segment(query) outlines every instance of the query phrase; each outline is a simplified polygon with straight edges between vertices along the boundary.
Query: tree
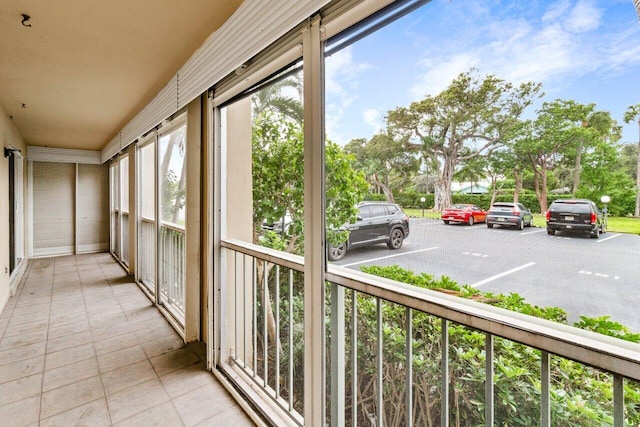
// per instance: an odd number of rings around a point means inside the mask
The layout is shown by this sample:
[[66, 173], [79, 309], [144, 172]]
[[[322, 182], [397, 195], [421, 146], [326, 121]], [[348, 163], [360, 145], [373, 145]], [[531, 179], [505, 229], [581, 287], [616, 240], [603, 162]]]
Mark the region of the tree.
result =
[[[161, 178], [161, 219], [178, 225], [180, 212], [185, 205], [186, 193], [186, 158], [185, 154], [186, 146], [186, 127], [182, 127], [170, 133], [165, 147], [160, 147], [164, 149], [159, 174]], [[180, 167], [180, 177], [177, 176], [175, 171], [171, 167]]]
[[395, 138], [388, 133], [378, 133], [368, 141], [361, 139], [353, 140], [345, 146], [345, 152], [354, 155], [357, 167], [365, 172], [367, 180], [374, 191], [383, 193], [388, 201], [394, 202], [394, 191], [405, 188], [407, 184], [411, 183], [412, 179], [418, 171], [420, 166], [418, 158], [407, 148], [408, 143], [406, 138]]
[[[302, 123], [266, 108], [254, 119], [252, 128], [253, 242], [291, 253], [302, 254], [304, 246], [303, 224], [304, 216], [304, 188], [303, 184], [304, 168], [304, 137]], [[363, 200], [367, 187], [363, 174], [352, 167], [353, 158], [345, 154], [339, 146], [327, 140], [325, 146], [326, 192], [325, 192], [327, 239], [330, 243], [336, 244], [348, 237], [340, 228], [345, 223], [355, 221], [357, 203]], [[263, 220], [274, 222], [284, 217], [287, 212], [291, 218], [291, 223], [287, 231], [278, 235], [273, 232], [262, 233], [261, 227]], [[276, 342], [276, 333], [274, 308], [271, 302], [265, 307], [267, 320], [267, 329], [270, 342]], [[263, 297], [262, 301], [272, 301], [262, 276], [257, 279], [258, 286]], [[260, 268], [261, 275], [266, 273]], [[276, 344], [279, 352], [280, 343]]]
[[[253, 174], [254, 242], [259, 243], [262, 220], [274, 222], [281, 218], [288, 212], [291, 217], [290, 231], [281, 236], [284, 246], [280, 248], [288, 252], [301, 254], [303, 249], [304, 189], [303, 185], [304, 167], [303, 148], [304, 144], [302, 124], [284, 119], [282, 115], [266, 112], [254, 121], [252, 137], [253, 151]], [[355, 221], [356, 205], [363, 200], [368, 187], [363, 173], [355, 170], [352, 165], [354, 158], [346, 154], [337, 144], [327, 141], [325, 147], [326, 190], [325, 195], [326, 214], [325, 219], [328, 234], [339, 229], [343, 224]]]
[[620, 158], [618, 146], [601, 140], [594, 149], [584, 155], [583, 176], [580, 187], [575, 195], [582, 198], [587, 198], [598, 201], [602, 195], [609, 195], [614, 203], [609, 204], [609, 213], [618, 216], [625, 215], [633, 211], [634, 195], [634, 183], [630, 176], [620, 167]]
[[[461, 183], [466, 182], [470, 182], [471, 187], [469, 192], [473, 194], [473, 185], [486, 177], [487, 159], [485, 156], [479, 155], [477, 156], [471, 157], [466, 160], [461, 162], [458, 169], [454, 174], [454, 178], [458, 180]], [[462, 157], [466, 157], [464, 154]]]
[[592, 110], [593, 106], [585, 106], [570, 100], [556, 100], [544, 103], [535, 120], [526, 122], [519, 130], [519, 135], [516, 139], [516, 151], [528, 158], [534, 174], [534, 187], [542, 212], [547, 210], [548, 172], [569, 159], [574, 159], [585, 144], [590, 144], [596, 133], [593, 129], [582, 126], [584, 114]]
[[[300, 74], [295, 74], [292, 76], [275, 82], [266, 86], [252, 96], [253, 113], [255, 118], [267, 111], [278, 114], [295, 122], [302, 123], [303, 119], [303, 107], [301, 102], [302, 96], [302, 84]], [[293, 91], [297, 94], [297, 98], [284, 94], [288, 91]]]
[[600, 140], [605, 143], [612, 143], [617, 141], [620, 137], [621, 129], [613, 119], [610, 113], [605, 111], [589, 111], [595, 108], [595, 104], [591, 104], [582, 107], [582, 113], [588, 113], [582, 122], [582, 127], [594, 131], [589, 133], [590, 139], [580, 141], [575, 157], [572, 194], [576, 194], [580, 185], [580, 179], [582, 167], [582, 155], [585, 151], [594, 148]]
[[636, 198], [634, 216], [636, 217], [640, 217], [640, 104], [639, 104], [628, 107], [628, 108], [624, 115], [624, 119], [625, 123], [629, 123], [637, 119], [639, 127], [638, 152], [637, 160], [636, 165]]
[[454, 173], [459, 162], [470, 159], [503, 142], [504, 137], [518, 123], [518, 118], [535, 97], [540, 95], [541, 85], [530, 82], [515, 86], [490, 74], [480, 80], [472, 70], [456, 77], [448, 87], [436, 96], [428, 95], [424, 100], [411, 103], [409, 107], [402, 107], [389, 111], [387, 119], [389, 130], [418, 140], [414, 143], [415, 150], [425, 158], [438, 160], [441, 167], [435, 187], [435, 210], [441, 210], [451, 204], [451, 185]]

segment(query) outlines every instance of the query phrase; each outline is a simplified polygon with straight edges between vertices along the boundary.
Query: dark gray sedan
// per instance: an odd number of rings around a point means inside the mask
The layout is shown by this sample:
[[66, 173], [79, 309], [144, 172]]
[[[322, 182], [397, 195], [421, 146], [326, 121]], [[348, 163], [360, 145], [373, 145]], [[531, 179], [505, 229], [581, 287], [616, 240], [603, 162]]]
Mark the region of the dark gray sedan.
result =
[[531, 227], [533, 224], [533, 213], [521, 203], [503, 202], [495, 202], [487, 213], [486, 222], [488, 228], [492, 228], [496, 225], [515, 227], [521, 230], [525, 227]]

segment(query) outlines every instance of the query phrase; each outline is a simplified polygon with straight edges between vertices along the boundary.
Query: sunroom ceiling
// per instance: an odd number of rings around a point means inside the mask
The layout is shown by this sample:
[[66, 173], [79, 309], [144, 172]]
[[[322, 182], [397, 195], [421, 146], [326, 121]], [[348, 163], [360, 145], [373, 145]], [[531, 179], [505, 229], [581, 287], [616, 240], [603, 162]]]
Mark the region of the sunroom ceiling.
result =
[[111, 0], [107, 1], [85, 0], [63, 0], [57, 1], [23, 0], [0, 2], [0, 105], [29, 145], [81, 149], [100, 150], [150, 101], [206, 39], [226, 21], [241, 4], [243, 0]]

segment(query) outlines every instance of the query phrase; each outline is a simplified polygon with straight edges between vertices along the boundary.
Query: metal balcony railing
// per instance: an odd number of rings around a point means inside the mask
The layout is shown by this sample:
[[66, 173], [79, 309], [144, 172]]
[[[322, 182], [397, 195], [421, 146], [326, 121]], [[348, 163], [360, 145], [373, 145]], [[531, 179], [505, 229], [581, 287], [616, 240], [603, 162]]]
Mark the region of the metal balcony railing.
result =
[[142, 217], [140, 223], [140, 228], [139, 251], [138, 255], [139, 259], [139, 273], [140, 281], [152, 295], [155, 295], [155, 282], [154, 278], [156, 274], [155, 270], [156, 262], [156, 224], [155, 220]]
[[160, 228], [160, 260], [161, 264], [160, 273], [160, 291], [162, 303], [172, 312], [177, 319], [184, 323], [185, 297], [185, 282], [186, 278], [185, 271], [185, 229], [179, 225], [162, 222]]
[[419, 425], [634, 425], [640, 418], [640, 345], [457, 297], [388, 280], [330, 265], [326, 274], [325, 311], [326, 348], [306, 349], [304, 344], [303, 309], [303, 258], [238, 241], [222, 241], [226, 263], [222, 288], [224, 316], [220, 324], [221, 368], [260, 406], [266, 402], [293, 425], [304, 425], [304, 351], [324, 352], [326, 379], [326, 419], [328, 425], [406, 426]]
[[123, 211], [121, 214], [121, 232], [122, 230], [121, 239], [121, 262], [128, 266], [129, 264], [129, 213]]

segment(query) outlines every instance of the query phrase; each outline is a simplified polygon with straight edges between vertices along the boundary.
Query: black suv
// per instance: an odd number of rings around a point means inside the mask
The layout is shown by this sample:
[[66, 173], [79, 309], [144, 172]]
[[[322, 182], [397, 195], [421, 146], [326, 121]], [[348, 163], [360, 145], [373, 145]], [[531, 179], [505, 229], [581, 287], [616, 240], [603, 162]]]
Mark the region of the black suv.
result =
[[560, 199], [552, 202], [546, 214], [547, 232], [550, 235], [554, 235], [556, 231], [561, 231], [585, 233], [597, 239], [600, 234], [606, 232], [602, 213], [593, 201], [586, 199]]
[[387, 242], [389, 249], [399, 249], [402, 245], [404, 240], [409, 234], [409, 218], [401, 209], [398, 205], [386, 202], [362, 202], [357, 206], [358, 210], [357, 218], [355, 224], [348, 224], [344, 226], [349, 232], [349, 237], [347, 241], [339, 245], [335, 246], [328, 244], [328, 258], [332, 261], [337, 261], [343, 259], [349, 248]]

